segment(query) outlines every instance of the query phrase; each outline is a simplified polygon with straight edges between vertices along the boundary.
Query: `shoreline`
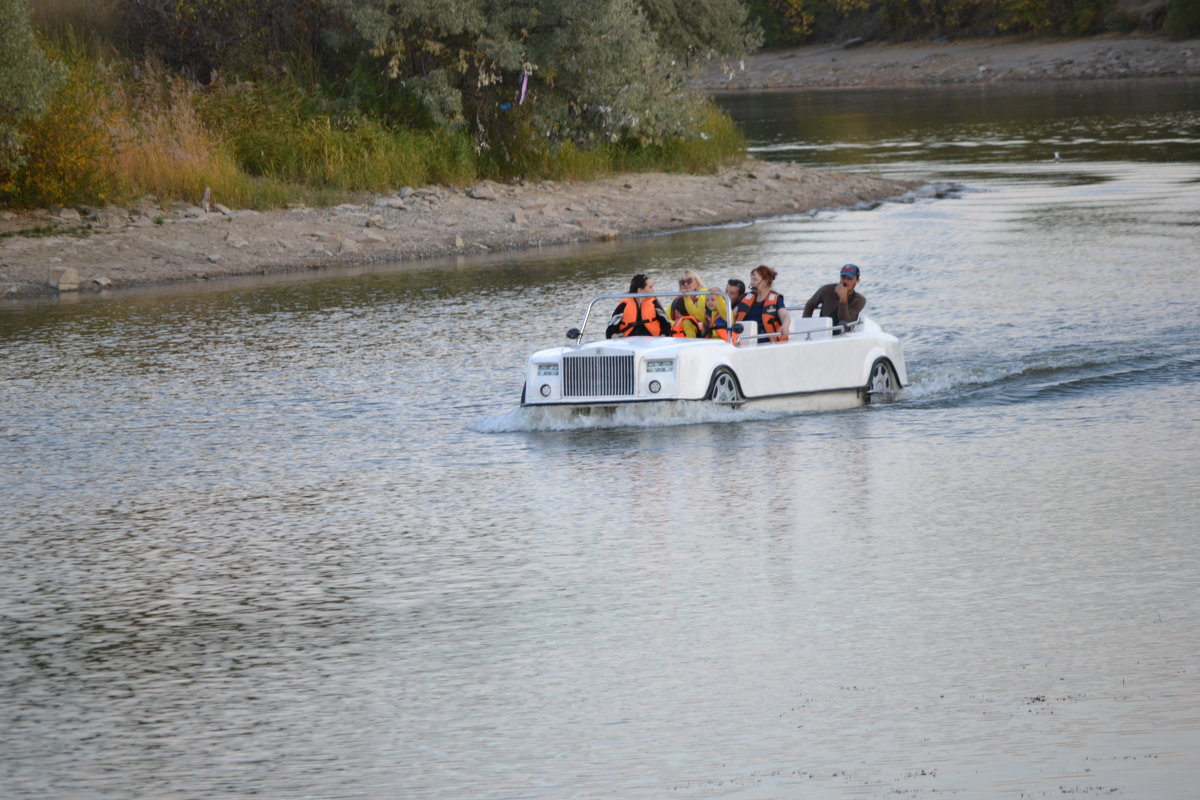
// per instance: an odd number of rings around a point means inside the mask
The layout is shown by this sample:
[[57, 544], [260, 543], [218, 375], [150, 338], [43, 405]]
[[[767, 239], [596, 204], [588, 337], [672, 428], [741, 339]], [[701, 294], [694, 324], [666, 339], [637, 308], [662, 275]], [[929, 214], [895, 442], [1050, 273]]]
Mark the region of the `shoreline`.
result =
[[1138, 35], [1108, 35], [1079, 39], [1048, 39], [1017, 37], [897, 43], [861, 43], [855, 40], [841, 44], [819, 44], [753, 54], [728, 73], [715, 64], [705, 71], [698, 86], [713, 93], [799, 89], [856, 89], [1055, 82], [1060, 81], [1200, 77], [1200, 39], [1172, 40], [1162, 36]]
[[[714, 175], [646, 173], [620, 175], [589, 182], [483, 182], [468, 188], [430, 186], [365, 197], [359, 202], [321, 209], [301, 207], [261, 212], [227, 209], [217, 197], [203, 205], [175, 204], [165, 209], [149, 196], [126, 208], [69, 208], [16, 213], [0, 210], [0, 299], [8, 301], [222, 278], [289, 273], [619, 239], [836, 208], [854, 207], [896, 198], [922, 184], [918, 181], [904, 182], [815, 170], [792, 164], [749, 160]], [[699, 86], [712, 93], [782, 90], [1042, 83], [1054, 81], [1200, 77], [1200, 39], [1173, 41], [1157, 36], [1108, 36], [1070, 40], [1008, 38], [893, 44], [812, 45], [750, 56], [732, 76], [710, 67]]]
[[575, 183], [544, 181], [503, 185], [486, 181], [466, 189], [436, 186], [371, 196], [358, 203], [320, 209], [304, 207], [263, 212], [230, 210], [218, 204], [163, 209], [148, 198], [135, 208], [71, 209], [0, 218], [0, 232], [43, 226], [57, 231], [49, 235], [0, 237], [0, 295], [9, 300], [110, 291], [147, 285], [294, 272], [517, 250], [584, 242], [611, 240], [836, 208], [872, 205], [907, 193], [922, 184], [813, 170], [793, 164], [747, 161], [714, 175], [639, 173]]

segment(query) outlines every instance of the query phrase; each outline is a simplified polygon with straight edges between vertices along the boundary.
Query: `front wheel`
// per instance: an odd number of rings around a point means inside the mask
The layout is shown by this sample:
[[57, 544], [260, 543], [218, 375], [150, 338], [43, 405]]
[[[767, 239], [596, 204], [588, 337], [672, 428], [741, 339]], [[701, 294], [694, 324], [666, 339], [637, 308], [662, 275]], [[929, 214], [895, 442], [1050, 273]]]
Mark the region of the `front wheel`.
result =
[[867, 402], [872, 403], [888, 402], [894, 399], [900, 388], [898, 379], [893, 366], [886, 358], [879, 358], [873, 364], [866, 389]]
[[705, 399], [714, 403], [726, 405], [737, 405], [744, 401], [735, 375], [729, 368], [721, 367], [714, 372], [707, 395]]

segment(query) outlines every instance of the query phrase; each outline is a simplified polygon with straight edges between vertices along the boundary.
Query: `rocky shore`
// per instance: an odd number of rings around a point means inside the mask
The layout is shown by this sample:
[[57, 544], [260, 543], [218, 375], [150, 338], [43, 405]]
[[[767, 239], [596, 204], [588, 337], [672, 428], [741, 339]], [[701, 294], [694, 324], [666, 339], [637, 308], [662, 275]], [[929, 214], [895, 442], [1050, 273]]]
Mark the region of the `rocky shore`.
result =
[[636, 174], [583, 183], [536, 182], [509, 185], [485, 182], [464, 190], [441, 186], [417, 188], [324, 209], [302, 207], [268, 212], [233, 210], [214, 202], [163, 208], [151, 197], [132, 208], [67, 208], [20, 215], [0, 212], [0, 289], [5, 298], [45, 296], [65, 292], [95, 292], [145, 284], [298, 271], [375, 262], [389, 262], [611, 239], [830, 208], [869, 204], [902, 194], [916, 186], [863, 175], [840, 175], [784, 164], [748, 162], [718, 175]]

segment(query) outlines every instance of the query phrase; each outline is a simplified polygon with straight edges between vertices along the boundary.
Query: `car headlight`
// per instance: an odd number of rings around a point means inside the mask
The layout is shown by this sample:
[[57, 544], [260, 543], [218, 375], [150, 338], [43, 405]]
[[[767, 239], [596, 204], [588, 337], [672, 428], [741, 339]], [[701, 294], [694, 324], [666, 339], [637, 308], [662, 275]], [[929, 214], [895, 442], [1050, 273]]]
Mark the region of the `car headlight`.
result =
[[668, 373], [673, 372], [675, 368], [675, 364], [674, 360], [650, 360], [646, 362], [646, 369], [647, 373]]
[[556, 363], [539, 363], [537, 366], [537, 372], [538, 376], [553, 376], [555, 377], [559, 375], [559, 365]]

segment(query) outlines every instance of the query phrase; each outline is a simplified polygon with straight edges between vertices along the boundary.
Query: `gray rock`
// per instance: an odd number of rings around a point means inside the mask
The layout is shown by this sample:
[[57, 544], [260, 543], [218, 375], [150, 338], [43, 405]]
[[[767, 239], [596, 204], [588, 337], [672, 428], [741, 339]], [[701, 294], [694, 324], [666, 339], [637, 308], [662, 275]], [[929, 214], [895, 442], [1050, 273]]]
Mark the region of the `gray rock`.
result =
[[474, 199], [493, 201], [498, 198], [494, 190], [486, 184], [480, 184], [468, 190], [467, 195]]
[[234, 215], [233, 211], [225, 205], [219, 203], [213, 204], [213, 209], [223, 215], [229, 217], [233, 217]]
[[351, 239], [347, 238], [341, 241], [339, 251], [341, 253], [358, 253], [362, 251], [362, 247], [360, 243]]
[[82, 218], [79, 212], [73, 208], [68, 208], [64, 207], [58, 211], [57, 218], [63, 221], [70, 222], [79, 222]]
[[68, 291], [77, 291], [79, 288], [79, 275], [77, 270], [73, 268], [68, 267], [51, 270], [50, 275], [50, 284], [56, 289], [61, 292]]

